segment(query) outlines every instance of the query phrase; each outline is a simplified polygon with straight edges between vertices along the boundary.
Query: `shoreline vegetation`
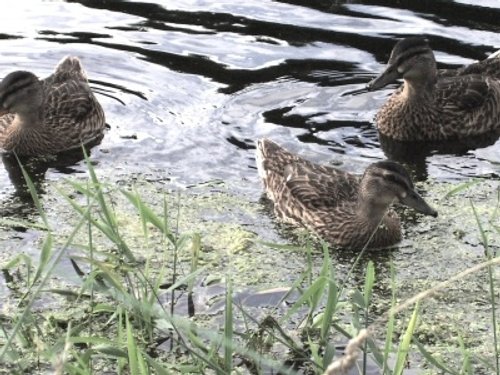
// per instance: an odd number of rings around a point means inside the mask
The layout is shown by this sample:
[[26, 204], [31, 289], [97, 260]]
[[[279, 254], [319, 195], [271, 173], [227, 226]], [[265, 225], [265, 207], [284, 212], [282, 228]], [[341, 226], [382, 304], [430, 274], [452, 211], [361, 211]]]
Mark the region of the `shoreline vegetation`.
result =
[[[55, 224], [26, 173], [25, 178], [39, 218], [35, 223], [3, 219], [2, 226], [23, 226], [40, 232], [38, 256], [21, 251], [2, 262], [5, 294], [1, 311], [0, 374], [96, 374], [253, 373], [362, 374], [378, 372], [384, 374], [420, 373], [471, 374], [500, 374], [500, 353], [498, 311], [499, 190], [489, 182], [476, 180], [457, 186], [446, 185], [441, 192], [443, 206], [450, 222], [463, 215], [463, 234], [454, 229], [455, 241], [474, 243], [480, 250], [474, 262], [463, 262], [459, 272], [436, 269], [423, 283], [412, 280], [418, 251], [436, 241], [424, 222], [414, 246], [403, 245], [380, 264], [372, 253], [354, 254], [346, 266], [338, 267], [335, 250], [299, 231], [296, 237], [299, 245], [285, 245], [263, 240], [248, 225], [222, 224], [208, 218], [217, 216], [217, 210], [210, 210], [203, 195], [196, 197], [193, 210], [200, 210], [200, 220], [182, 217], [189, 210], [181, 205], [187, 197], [174, 193], [140, 193], [132, 187], [106, 183], [99, 179], [91, 163], [87, 160], [89, 180], [69, 180], [59, 186], [58, 193], [71, 208], [71, 214]], [[247, 211], [250, 216], [255, 208], [246, 206], [230, 195], [219, 194], [218, 199]], [[392, 257], [408, 257], [408, 269], [395, 269]], [[480, 187], [482, 200], [479, 204], [466, 193]], [[447, 203], [450, 199], [462, 201], [464, 212]], [[436, 245], [443, 256], [451, 250], [438, 241]], [[271, 252], [276, 252], [281, 262], [275, 265]], [[233, 211], [235, 222], [245, 214]], [[467, 318], [468, 309], [474, 310], [473, 318]], [[425, 259], [438, 267], [437, 259]], [[210, 238], [210, 234], [220, 234], [219, 238]], [[453, 256], [461, 262], [459, 252]], [[223, 206], [220, 200], [214, 206]]]

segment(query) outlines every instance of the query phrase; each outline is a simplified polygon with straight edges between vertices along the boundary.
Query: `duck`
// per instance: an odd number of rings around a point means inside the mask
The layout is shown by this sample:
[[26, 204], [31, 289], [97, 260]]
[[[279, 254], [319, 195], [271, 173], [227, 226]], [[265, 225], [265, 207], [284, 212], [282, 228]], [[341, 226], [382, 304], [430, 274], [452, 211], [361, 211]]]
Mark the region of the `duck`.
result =
[[100, 104], [90, 89], [86, 73], [79, 59], [73, 56], [68, 56], [61, 60], [52, 74], [44, 79], [40, 79], [30, 71], [14, 71], [5, 76], [0, 83], [0, 149], [5, 152], [26, 156], [37, 156], [55, 154], [82, 147], [102, 139], [105, 127], [105, 114]]
[[269, 139], [264, 138], [257, 141], [256, 150], [256, 161], [259, 176], [262, 180], [267, 197], [273, 202], [275, 215], [283, 221], [297, 226], [304, 227], [313, 232], [328, 243], [336, 247], [360, 250], [366, 248], [374, 249], [391, 247], [401, 241], [401, 228], [399, 216], [391, 207], [394, 202], [398, 202], [426, 215], [437, 217], [437, 212], [418, 194], [406, 169], [398, 163], [388, 160], [378, 161], [368, 166], [361, 177], [354, 175], [333, 167], [314, 163], [290, 152]]
[[381, 74], [367, 84], [367, 91], [377, 90], [400, 78], [404, 81], [403, 85], [392, 94], [379, 110], [375, 117], [376, 124], [381, 135], [400, 141], [438, 141], [462, 139], [500, 131], [500, 56], [489, 58], [458, 69], [450, 69], [438, 70], [434, 54], [427, 40], [421, 37], [410, 37], [398, 41], [392, 51], [387, 66]]

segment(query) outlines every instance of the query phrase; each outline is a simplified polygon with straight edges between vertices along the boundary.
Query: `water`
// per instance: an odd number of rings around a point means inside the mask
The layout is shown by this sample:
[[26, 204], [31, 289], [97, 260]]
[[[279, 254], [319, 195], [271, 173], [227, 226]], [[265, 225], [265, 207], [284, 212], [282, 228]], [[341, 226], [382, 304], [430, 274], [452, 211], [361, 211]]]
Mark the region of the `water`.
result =
[[[405, 162], [418, 180], [459, 182], [474, 177], [496, 178], [500, 173], [500, 148], [497, 139], [487, 139], [480, 145], [398, 149], [396, 145], [380, 141], [373, 123], [373, 116], [395, 86], [377, 92], [352, 95], [382, 70], [396, 40], [409, 35], [426, 35], [435, 52], [440, 67], [457, 67], [483, 58], [500, 48], [500, 1], [400, 1], [314, 1], [286, 1], [248, 0], [244, 2], [191, 0], [135, 2], [89, 0], [70, 2], [48, 1], [21, 1], [11, 4], [0, 16], [0, 78], [17, 69], [31, 70], [41, 77], [49, 75], [59, 60], [66, 55], [79, 55], [91, 80], [91, 84], [106, 113], [109, 128], [102, 143], [93, 149], [91, 157], [99, 173], [117, 182], [138, 177], [179, 187], [187, 187], [220, 180], [236, 194], [257, 203], [263, 191], [255, 170], [254, 141], [265, 136], [317, 162], [342, 164], [345, 169], [359, 174], [369, 163], [391, 156]], [[8, 161], [4, 160], [6, 171], [0, 173], [0, 206], [4, 217], [24, 216], [26, 207], [19, 203], [18, 173], [7, 173]], [[63, 160], [40, 168], [38, 175], [42, 189], [69, 176], [83, 176], [86, 169], [81, 161]], [[38, 246], [31, 231], [24, 233], [11, 228], [2, 230], [5, 253]], [[270, 220], [264, 209], [255, 222]], [[402, 249], [402, 257], [414, 258]]]
[[[383, 68], [395, 40], [403, 36], [426, 34], [442, 66], [457, 66], [483, 58], [500, 47], [498, 19], [500, 5], [496, 3], [403, 2], [399, 8], [387, 6], [392, 2], [317, 2], [314, 7], [305, 2], [250, 1], [237, 5], [230, 1], [123, 2], [119, 1], [46, 2], [28, 1], [14, 5], [1, 17], [0, 32], [3, 53], [0, 59], [0, 77], [15, 69], [28, 69], [42, 77], [48, 75], [63, 56], [70, 54], [80, 56], [106, 113], [110, 129], [101, 145], [94, 150], [93, 157], [102, 169], [125, 175], [140, 173], [166, 174], [181, 185], [219, 179], [256, 197], [260, 194], [260, 185], [255, 183], [254, 140], [260, 137], [269, 137], [315, 160], [345, 162], [347, 169], [359, 172], [369, 163], [385, 157], [372, 122], [373, 115], [393, 88], [355, 96], [343, 94], [361, 87]], [[432, 153], [409, 162], [422, 178], [461, 180], [473, 176], [497, 174], [500, 152], [497, 143], [488, 147], [462, 152], [460, 156]], [[13, 188], [4, 173], [0, 179], [0, 191], [5, 195]], [[44, 176], [48, 181], [60, 178], [60, 172], [50, 167]]]

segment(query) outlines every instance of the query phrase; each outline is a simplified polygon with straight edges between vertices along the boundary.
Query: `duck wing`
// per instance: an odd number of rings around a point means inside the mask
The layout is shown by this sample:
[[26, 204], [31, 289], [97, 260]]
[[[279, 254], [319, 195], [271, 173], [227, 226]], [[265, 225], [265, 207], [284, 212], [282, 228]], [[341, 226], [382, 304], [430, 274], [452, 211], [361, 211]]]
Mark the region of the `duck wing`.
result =
[[44, 87], [45, 92], [43, 122], [46, 132], [55, 138], [54, 147], [58, 152], [75, 148], [80, 148], [82, 144], [86, 144], [94, 141], [102, 137], [105, 124], [105, 118], [103, 110], [90, 90], [88, 85], [85, 81], [69, 80], [59, 84], [54, 84]]
[[495, 57], [493, 58], [488, 58], [484, 60], [468, 65], [457, 70], [457, 74], [462, 76], [465, 75], [477, 74], [479, 75], [491, 77], [500, 80], [500, 57]]
[[288, 189], [290, 194], [306, 208], [326, 210], [336, 207], [341, 203], [347, 201], [356, 201], [359, 187], [359, 178], [331, 167], [313, 164], [309, 163], [292, 163], [285, 166], [284, 172], [286, 188]]
[[436, 100], [441, 102], [444, 109], [451, 111], [470, 111], [483, 105], [493, 94], [489, 84], [492, 79], [473, 74], [465, 76], [444, 78], [438, 81], [436, 85]]
[[86, 83], [75, 81], [68, 81], [56, 86], [52, 86], [46, 91], [45, 110], [45, 115], [47, 120], [56, 118], [62, 121], [66, 121], [75, 123], [82, 121], [91, 114], [95, 106], [95, 100]]
[[[500, 80], [500, 55], [499, 56], [491, 57], [491, 56], [481, 61], [476, 62], [459, 68], [441, 69], [438, 70], [438, 75], [440, 78], [451, 77], [458, 77], [470, 75], [479, 75], [485, 77], [490, 77], [495, 79]], [[500, 54], [500, 51], [496, 52]]]

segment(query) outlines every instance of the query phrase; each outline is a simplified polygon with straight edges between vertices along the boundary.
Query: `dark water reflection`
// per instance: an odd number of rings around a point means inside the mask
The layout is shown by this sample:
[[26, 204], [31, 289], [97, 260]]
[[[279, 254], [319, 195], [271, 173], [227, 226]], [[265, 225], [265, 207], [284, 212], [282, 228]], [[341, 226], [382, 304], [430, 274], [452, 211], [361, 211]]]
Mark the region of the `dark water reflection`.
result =
[[[379, 92], [356, 95], [347, 94], [361, 87], [381, 70], [396, 39], [403, 36], [424, 34], [429, 38], [441, 67], [457, 66], [482, 58], [500, 47], [497, 33], [500, 9], [446, 1], [402, 1], [395, 4], [387, 1], [317, 1], [312, 5], [299, 1], [229, 2], [179, 1], [174, 4], [93, 0], [77, 2], [42, 2], [34, 6], [18, 5], [12, 11], [21, 21], [1, 23], [3, 53], [0, 62], [0, 76], [14, 69], [29, 69], [42, 76], [49, 74], [59, 59], [66, 54], [80, 55], [104, 108], [111, 128], [100, 147], [93, 155], [102, 168], [121, 174], [166, 170], [182, 185], [217, 178], [226, 181], [239, 191], [242, 178], [254, 180], [253, 156], [254, 140], [259, 137], [270, 137], [319, 161], [346, 162], [346, 168], [358, 172], [375, 159], [385, 156], [371, 118], [393, 88]], [[432, 146], [410, 150], [382, 142], [385, 153], [415, 168], [417, 177], [460, 180], [471, 176], [497, 174], [500, 155], [494, 137], [478, 147], [474, 145], [441, 151]], [[257, 197], [261, 186], [244, 184], [243, 190]], [[8, 190], [9, 181], [3, 176], [0, 181], [2, 191]], [[57, 178], [58, 170], [49, 167], [48, 177]], [[457, 161], [450, 167], [449, 154]]]

